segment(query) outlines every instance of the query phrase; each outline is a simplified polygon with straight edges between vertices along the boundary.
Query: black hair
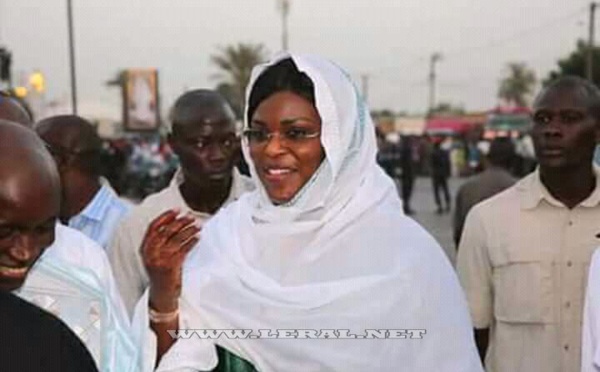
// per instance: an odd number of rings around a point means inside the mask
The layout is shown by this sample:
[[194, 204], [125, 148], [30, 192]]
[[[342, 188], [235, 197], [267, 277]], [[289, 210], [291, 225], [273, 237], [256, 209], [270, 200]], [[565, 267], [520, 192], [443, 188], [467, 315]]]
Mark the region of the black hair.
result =
[[316, 104], [313, 81], [306, 74], [298, 70], [296, 65], [291, 58], [286, 58], [270, 67], [259, 76], [253, 87], [249, 97], [247, 115], [247, 121], [250, 122], [254, 113], [261, 102], [278, 92], [287, 91], [294, 93], [306, 99], [314, 105]]
[[103, 149], [102, 142], [97, 132], [97, 128], [92, 123], [81, 117], [74, 115], [59, 115], [44, 119], [35, 125], [36, 131], [42, 134], [46, 128], [64, 128], [63, 135], [67, 135], [67, 133], [73, 133], [74, 141], [69, 148], [59, 149], [55, 149], [58, 153], [65, 152], [64, 156], [68, 154], [75, 155], [74, 160], [74, 165], [82, 172], [90, 176], [98, 177], [104, 174], [104, 167], [102, 163], [102, 153]]
[[228, 110], [231, 110], [230, 105], [222, 95], [216, 91], [205, 89], [196, 89], [194, 90], [188, 91], [178, 97], [173, 105], [169, 114], [173, 131], [177, 125], [181, 124], [190, 113], [200, 108], [224, 107]]
[[550, 82], [535, 100], [537, 101], [548, 92], [555, 89], [572, 89], [577, 91], [586, 101], [586, 105], [594, 118], [598, 121], [600, 121], [600, 89], [595, 84], [590, 81], [577, 76], [564, 76]]

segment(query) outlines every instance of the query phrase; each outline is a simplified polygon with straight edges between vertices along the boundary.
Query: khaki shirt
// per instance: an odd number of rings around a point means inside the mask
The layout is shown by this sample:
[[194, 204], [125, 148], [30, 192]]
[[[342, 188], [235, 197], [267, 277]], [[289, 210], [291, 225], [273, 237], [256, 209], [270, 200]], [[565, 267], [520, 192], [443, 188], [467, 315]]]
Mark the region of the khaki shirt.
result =
[[490, 342], [485, 362], [488, 371], [516, 372], [521, 371], [578, 371], [580, 367], [580, 349], [582, 314], [588, 266], [593, 252], [600, 242], [596, 236], [600, 230], [600, 171], [595, 169], [597, 179], [596, 188], [587, 199], [571, 210], [553, 198], [541, 182], [537, 171], [526, 177], [507, 190], [475, 206], [468, 215], [460, 244], [457, 262], [459, 277], [466, 293], [475, 329], [490, 328]]
[[[149, 280], [139, 251], [148, 226], [154, 219], [167, 210], [178, 208], [184, 213], [191, 213], [199, 223], [205, 223], [211, 216], [210, 214], [194, 211], [187, 206], [179, 190], [179, 186], [183, 179], [181, 172], [177, 172], [173, 180], [167, 188], [155, 194], [150, 195], [139, 205], [135, 207], [127, 217], [123, 219], [116, 231], [108, 251], [108, 255], [122, 297], [129, 314], [132, 315], [135, 306], [148, 285]], [[230, 194], [223, 205], [224, 206], [238, 199], [243, 193], [254, 189], [254, 184], [249, 178], [242, 175], [234, 168], [233, 179]]]

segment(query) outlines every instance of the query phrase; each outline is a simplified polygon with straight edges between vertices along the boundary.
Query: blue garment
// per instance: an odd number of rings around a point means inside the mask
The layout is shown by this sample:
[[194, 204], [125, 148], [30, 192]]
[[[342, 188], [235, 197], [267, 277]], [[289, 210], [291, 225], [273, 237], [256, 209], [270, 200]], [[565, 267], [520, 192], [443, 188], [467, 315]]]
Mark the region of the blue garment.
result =
[[132, 207], [130, 203], [118, 197], [116, 193], [110, 186], [107, 181], [103, 180], [102, 186], [88, 205], [77, 215], [71, 218], [68, 223], [69, 227], [79, 230], [106, 249], [110, 243], [114, 232], [120, 220], [129, 212]]
[[595, 154], [594, 157], [594, 161], [596, 165], [600, 166], [600, 146], [599, 144], [596, 148]]

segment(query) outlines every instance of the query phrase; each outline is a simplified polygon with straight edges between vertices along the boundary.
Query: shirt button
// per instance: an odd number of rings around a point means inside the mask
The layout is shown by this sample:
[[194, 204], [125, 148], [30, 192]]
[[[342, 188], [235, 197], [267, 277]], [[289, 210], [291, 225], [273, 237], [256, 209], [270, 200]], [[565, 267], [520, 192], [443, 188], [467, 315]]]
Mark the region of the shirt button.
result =
[[569, 301], [568, 300], [565, 304], [565, 306], [567, 309], [570, 308], [570, 304], [571, 305]]
[[573, 221], [569, 221], [568, 224], [570, 226], [572, 226], [573, 225]]
[[572, 261], [567, 261], [567, 267], [572, 267]]
[[565, 345], [564, 346], [564, 350], [567, 351], [569, 350], [569, 345], [567, 344]]

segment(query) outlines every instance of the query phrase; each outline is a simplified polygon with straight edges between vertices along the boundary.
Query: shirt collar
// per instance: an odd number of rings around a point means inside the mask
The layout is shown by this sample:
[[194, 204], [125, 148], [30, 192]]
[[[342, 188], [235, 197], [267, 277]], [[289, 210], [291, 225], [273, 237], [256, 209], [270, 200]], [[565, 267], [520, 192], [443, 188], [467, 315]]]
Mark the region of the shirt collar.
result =
[[[221, 207], [225, 206], [230, 203], [238, 199], [246, 190], [244, 183], [242, 179], [242, 176], [236, 167], [233, 167], [232, 174], [232, 181], [231, 188], [229, 194], [227, 198]], [[182, 167], [178, 167], [170, 183], [169, 187], [176, 191], [178, 196], [182, 201], [185, 205], [185, 201], [179, 190], [179, 186], [184, 182], [184, 174], [181, 168]], [[205, 213], [192, 210], [186, 205], [187, 209], [194, 214], [205, 217], [210, 215]]]
[[[542, 184], [538, 167], [534, 172], [517, 183], [517, 188], [521, 193], [521, 205], [523, 209], [533, 209], [537, 207], [542, 200], [546, 200], [550, 204], [554, 206], [563, 208], [565, 207], [562, 203], [552, 196], [543, 183]], [[600, 203], [600, 168], [596, 166], [593, 166], [594, 173], [596, 177], [596, 186], [592, 193], [583, 201], [578, 205], [589, 208], [598, 206]]]
[[106, 179], [101, 178], [101, 187], [95, 195], [91, 202], [79, 213], [79, 216], [83, 216], [89, 219], [100, 222], [103, 220], [109, 208], [110, 208], [112, 199], [117, 198], [117, 194], [112, 188]]

